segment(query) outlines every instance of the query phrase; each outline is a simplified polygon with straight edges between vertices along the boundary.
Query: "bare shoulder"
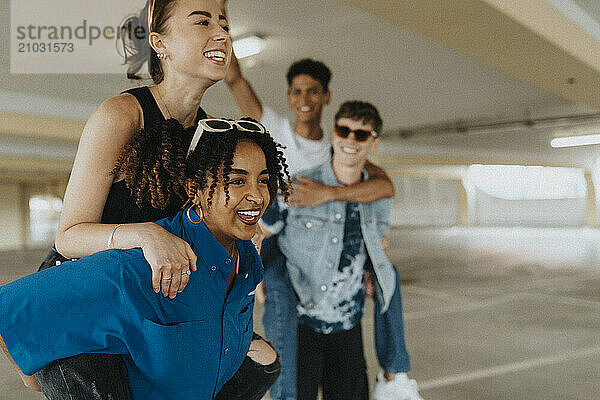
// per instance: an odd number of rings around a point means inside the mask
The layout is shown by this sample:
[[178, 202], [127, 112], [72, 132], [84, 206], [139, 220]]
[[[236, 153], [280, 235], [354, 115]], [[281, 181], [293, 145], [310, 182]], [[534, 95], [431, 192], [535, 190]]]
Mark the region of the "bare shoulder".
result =
[[142, 128], [143, 122], [142, 110], [134, 96], [127, 94], [122, 94], [106, 100], [99, 105], [89, 118], [82, 134], [82, 141], [110, 141], [114, 144], [121, 146], [128, 141], [131, 136], [138, 130]]
[[83, 130], [74, 164], [73, 173], [78, 174], [87, 171], [104, 174], [112, 170], [119, 155], [132, 136], [140, 129], [143, 122], [142, 112], [138, 102], [132, 95], [126, 94], [113, 97], [101, 103], [89, 118]]
[[98, 118], [116, 126], [123, 127], [128, 127], [138, 128], [143, 125], [143, 119], [142, 110], [136, 98], [132, 94], [124, 93], [106, 100], [102, 103], [100, 105], [94, 113]]

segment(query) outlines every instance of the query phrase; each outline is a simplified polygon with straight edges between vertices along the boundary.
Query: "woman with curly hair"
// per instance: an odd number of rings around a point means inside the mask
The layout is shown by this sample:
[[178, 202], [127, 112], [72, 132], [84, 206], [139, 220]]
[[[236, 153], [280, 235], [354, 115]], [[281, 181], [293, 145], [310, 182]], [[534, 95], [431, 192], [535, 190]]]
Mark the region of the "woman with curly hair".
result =
[[262, 281], [262, 264], [251, 239], [255, 235], [260, 218], [280, 190], [286, 197], [289, 191], [285, 160], [277, 145], [261, 125], [249, 120], [232, 121], [202, 120], [186, 156], [186, 148], [176, 145], [182, 129], [175, 121], [166, 121], [163, 139], [157, 151], [151, 151], [160, 133], [152, 129], [144, 130], [134, 136], [117, 161], [117, 170], [126, 175], [126, 181], [138, 204], [153, 203], [158, 209], [170, 204], [176, 196], [188, 204], [173, 217], [159, 220], [157, 224], [172, 234], [185, 240], [199, 257], [196, 271], [186, 274], [189, 280], [186, 290], [173, 299], [154, 292], [150, 279], [151, 271], [141, 249], [120, 250], [110, 249], [27, 276], [0, 288], [0, 344], [12, 359], [24, 379], [54, 360], [84, 353], [119, 354], [125, 361], [130, 397], [134, 399], [260, 399], [268, 388], [255, 375], [242, 382], [245, 393], [229, 392], [225, 385], [239, 369], [257, 370], [245, 355], [252, 349], [254, 292], [257, 284]]

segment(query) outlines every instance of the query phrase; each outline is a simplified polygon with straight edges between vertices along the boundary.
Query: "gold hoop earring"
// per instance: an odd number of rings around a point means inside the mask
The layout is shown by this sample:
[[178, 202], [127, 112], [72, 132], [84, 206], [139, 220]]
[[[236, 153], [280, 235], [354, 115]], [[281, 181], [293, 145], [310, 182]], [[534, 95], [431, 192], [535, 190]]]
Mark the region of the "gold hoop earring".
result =
[[199, 211], [199, 220], [197, 221], [193, 221], [190, 215], [190, 210], [192, 209], [193, 205], [191, 205], [187, 210], [187, 212], [186, 212], [188, 220], [193, 224], [198, 224], [202, 222], [203, 220], [203, 212], [200, 206], [197, 207]]

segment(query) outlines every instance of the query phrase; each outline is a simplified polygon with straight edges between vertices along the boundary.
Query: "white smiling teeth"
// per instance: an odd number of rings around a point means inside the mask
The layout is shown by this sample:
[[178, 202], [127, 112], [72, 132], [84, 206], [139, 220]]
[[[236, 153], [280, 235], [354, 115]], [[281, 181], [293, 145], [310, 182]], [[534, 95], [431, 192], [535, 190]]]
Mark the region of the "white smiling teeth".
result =
[[356, 149], [346, 147], [342, 147], [342, 149], [344, 152], [354, 154], [358, 152]]
[[246, 210], [244, 211], [237, 211], [238, 216], [244, 223], [249, 224], [254, 224], [258, 222], [260, 214], [260, 210]]
[[307, 112], [311, 110], [312, 109], [308, 106], [304, 106], [300, 107], [300, 110], [304, 112]]
[[210, 59], [217, 61], [224, 61], [226, 56], [225, 52], [221, 51], [208, 51], [204, 53], [204, 56]]
[[243, 216], [255, 217], [259, 215], [260, 213], [260, 211], [238, 211], [238, 214], [245, 215]]

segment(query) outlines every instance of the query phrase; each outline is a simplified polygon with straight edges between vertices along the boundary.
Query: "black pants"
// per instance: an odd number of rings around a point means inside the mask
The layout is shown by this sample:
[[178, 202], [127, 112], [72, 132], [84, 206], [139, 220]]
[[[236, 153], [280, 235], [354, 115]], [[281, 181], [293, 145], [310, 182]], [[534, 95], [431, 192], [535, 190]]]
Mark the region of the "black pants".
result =
[[365, 363], [360, 322], [353, 328], [347, 331], [330, 334], [322, 334], [302, 325], [298, 325], [298, 347], [297, 400], [316, 400], [319, 386], [322, 386], [324, 400], [368, 400], [368, 382]]
[[[55, 361], [35, 374], [36, 379], [45, 396], [50, 400], [129, 400], [129, 391], [125, 367], [120, 356], [100, 354], [82, 354], [77, 356]], [[217, 400], [260, 400], [278, 377], [280, 372], [279, 356], [273, 364], [264, 366], [246, 357], [241, 366], [233, 377], [224, 385], [215, 398]]]

